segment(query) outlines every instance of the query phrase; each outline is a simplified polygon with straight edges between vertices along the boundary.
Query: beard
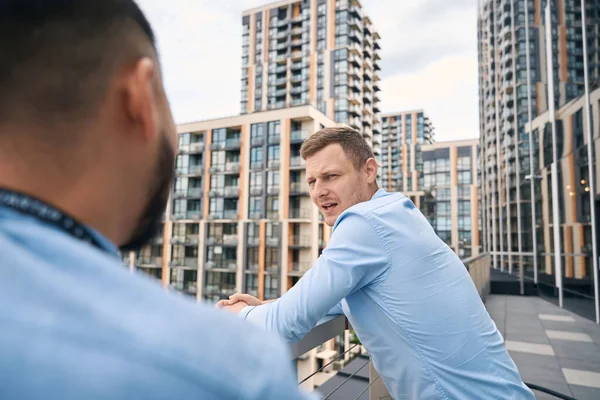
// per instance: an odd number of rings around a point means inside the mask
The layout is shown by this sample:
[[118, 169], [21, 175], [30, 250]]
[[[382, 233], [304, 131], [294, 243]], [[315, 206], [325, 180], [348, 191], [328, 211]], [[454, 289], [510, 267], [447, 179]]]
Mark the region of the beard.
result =
[[163, 134], [157, 165], [157, 169], [155, 173], [156, 179], [150, 190], [149, 196], [150, 199], [145, 208], [129, 240], [120, 246], [120, 250], [124, 252], [131, 251], [137, 251], [146, 245], [156, 236], [163, 224], [162, 217], [165, 212], [175, 175], [175, 154], [167, 138]]

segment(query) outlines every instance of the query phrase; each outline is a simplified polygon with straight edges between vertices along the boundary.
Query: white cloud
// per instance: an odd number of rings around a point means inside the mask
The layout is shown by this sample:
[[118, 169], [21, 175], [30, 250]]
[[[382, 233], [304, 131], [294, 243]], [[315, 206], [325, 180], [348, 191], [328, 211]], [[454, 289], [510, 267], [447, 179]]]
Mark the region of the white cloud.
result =
[[[363, 5], [382, 37], [382, 107], [385, 112], [422, 108], [429, 114], [436, 129], [437, 140], [457, 139], [478, 136], [476, 28], [476, 6], [473, 0], [429, 0], [409, 1], [387, 0], [362, 0]], [[239, 112], [241, 68], [241, 15], [244, 10], [266, 4], [269, 0], [170, 0], [138, 0], [151, 22], [157, 34], [167, 89], [176, 120], [180, 123], [235, 114]]]

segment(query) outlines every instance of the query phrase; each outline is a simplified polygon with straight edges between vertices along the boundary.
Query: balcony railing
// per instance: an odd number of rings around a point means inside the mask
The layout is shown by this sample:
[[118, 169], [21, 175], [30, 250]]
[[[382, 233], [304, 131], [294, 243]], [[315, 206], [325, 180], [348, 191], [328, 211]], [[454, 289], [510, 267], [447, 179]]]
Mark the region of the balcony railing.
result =
[[303, 141], [307, 139], [310, 135], [310, 133], [306, 130], [296, 130], [291, 132], [291, 141], [294, 142]]
[[311, 217], [311, 210], [303, 208], [299, 209], [290, 209], [289, 214], [289, 218], [292, 219], [310, 219]]
[[248, 243], [248, 245], [254, 246], [258, 246], [260, 243], [260, 239], [257, 237], [248, 237], [247, 241]]
[[463, 262], [469, 273], [483, 301], [485, 301], [490, 293], [490, 254], [483, 254], [478, 256], [463, 260]]
[[226, 245], [237, 245], [238, 243], [238, 235], [236, 234], [226, 234], [228, 235], [223, 235], [223, 243]]
[[202, 212], [200, 211], [188, 211], [186, 214], [186, 218], [189, 219], [196, 220], [201, 218], [202, 216]]
[[227, 139], [225, 143], [225, 148], [231, 150], [235, 149], [239, 149], [241, 145], [241, 140], [239, 139]]
[[229, 197], [233, 196], [235, 197], [239, 196], [240, 191], [239, 187], [235, 187], [231, 186], [229, 187], [225, 187], [224, 190], [224, 195]]
[[203, 151], [205, 146], [203, 142], [195, 142], [197, 143], [193, 143], [189, 144], [189, 152], [192, 153], [198, 153]]
[[279, 193], [280, 189], [278, 185], [267, 186], [267, 194], [270, 195], [276, 195]]
[[292, 265], [292, 271], [294, 272], [298, 272], [303, 274], [311, 268], [311, 264], [307, 262], [293, 262]]
[[188, 197], [202, 197], [203, 193], [203, 189], [201, 188], [189, 188], [187, 194]]
[[298, 235], [293, 235], [293, 240], [291, 244], [294, 246], [305, 247], [310, 247], [311, 245], [311, 240], [310, 236]]
[[270, 247], [279, 246], [280, 242], [280, 238], [278, 237], [268, 237], [267, 236], [266, 241], [267, 246], [272, 246]]
[[225, 172], [234, 173], [236, 173], [240, 171], [240, 163], [238, 162], [230, 162], [225, 165]]
[[169, 261], [169, 266], [174, 268], [179, 267], [198, 268], [198, 258], [192, 257], [187, 257], [185, 258], [179, 258], [173, 259], [170, 263]]
[[215, 269], [231, 271], [236, 271], [237, 269], [237, 264], [236, 260], [222, 260], [220, 261], [207, 261], [205, 264], [205, 268], [210, 270]]
[[223, 213], [223, 215], [225, 219], [237, 219], [238, 217], [238, 211], [236, 210], [225, 210]]
[[296, 182], [292, 182], [290, 185], [290, 193], [308, 194], [308, 188], [306, 184], [304, 183]]
[[154, 267], [158, 268], [162, 267], [162, 264], [163, 258], [161, 257], [140, 256], [136, 261], [137, 266], [148, 267]]
[[305, 165], [305, 160], [300, 156], [294, 156], [290, 158], [290, 166], [293, 167], [304, 167]]
[[264, 143], [264, 137], [256, 137], [251, 139], [251, 146], [255, 147], [258, 146], [262, 146]]

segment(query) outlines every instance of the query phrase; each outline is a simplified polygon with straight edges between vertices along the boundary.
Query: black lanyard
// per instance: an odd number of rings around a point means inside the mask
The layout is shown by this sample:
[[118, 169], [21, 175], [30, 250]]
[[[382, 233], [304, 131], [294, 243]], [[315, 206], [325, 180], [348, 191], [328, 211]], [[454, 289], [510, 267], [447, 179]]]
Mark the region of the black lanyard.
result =
[[80, 240], [87, 242], [96, 247], [104, 251], [108, 251], [90, 232], [85, 226], [77, 221], [73, 218], [66, 215], [62, 212], [40, 200], [36, 199], [24, 194], [1, 188], [0, 189], [0, 207], [6, 207], [21, 213], [32, 216], [57, 228]]

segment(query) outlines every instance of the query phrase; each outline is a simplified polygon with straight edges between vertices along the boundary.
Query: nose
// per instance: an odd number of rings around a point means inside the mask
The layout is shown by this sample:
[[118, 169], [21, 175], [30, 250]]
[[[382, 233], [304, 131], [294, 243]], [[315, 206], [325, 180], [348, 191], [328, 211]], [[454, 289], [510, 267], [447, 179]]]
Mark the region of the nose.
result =
[[320, 180], [316, 180], [313, 189], [313, 195], [315, 199], [319, 199], [326, 196], [329, 192], [328, 188], [324, 182]]

